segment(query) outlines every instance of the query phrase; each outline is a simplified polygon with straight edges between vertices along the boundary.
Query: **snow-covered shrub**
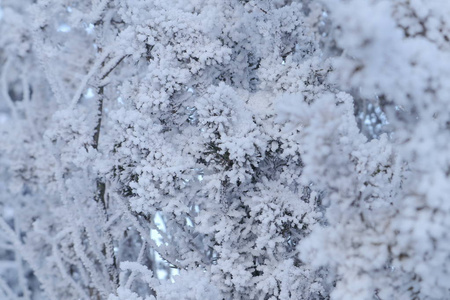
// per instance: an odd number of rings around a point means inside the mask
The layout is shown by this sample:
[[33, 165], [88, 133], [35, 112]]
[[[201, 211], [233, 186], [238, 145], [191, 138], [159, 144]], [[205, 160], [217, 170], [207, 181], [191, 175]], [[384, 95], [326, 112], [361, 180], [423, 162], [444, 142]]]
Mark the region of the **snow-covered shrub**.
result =
[[450, 28], [447, 21], [450, 5], [443, 1], [375, 0], [370, 1], [348, 0], [97, 0], [4, 0], [0, 2], [0, 282], [0, 299], [107, 299], [112, 300], [201, 299], [446, 299], [450, 293], [450, 245], [448, 238], [450, 206], [445, 203], [450, 192], [449, 124]]

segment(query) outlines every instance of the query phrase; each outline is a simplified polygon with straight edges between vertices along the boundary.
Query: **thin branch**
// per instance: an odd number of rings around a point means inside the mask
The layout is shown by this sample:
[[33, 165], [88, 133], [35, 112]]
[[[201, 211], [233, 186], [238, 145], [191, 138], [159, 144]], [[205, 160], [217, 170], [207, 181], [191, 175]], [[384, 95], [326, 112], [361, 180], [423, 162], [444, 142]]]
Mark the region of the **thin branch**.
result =
[[82, 94], [86, 87], [89, 81], [104, 63], [111, 52], [111, 48], [106, 49], [108, 50], [103, 51], [100, 55], [100, 56], [96, 61], [89, 72], [83, 79], [79, 87], [73, 97], [71, 101], [70, 107], [73, 109], [80, 99]]
[[[137, 259], [136, 263], [142, 264], [142, 262], [146, 248], [147, 244], [148, 243], [144, 240], [139, 254]], [[130, 275], [125, 285], [125, 288], [130, 288], [132, 283], [133, 282], [136, 275], [136, 271], [134, 270], [133, 270]]]

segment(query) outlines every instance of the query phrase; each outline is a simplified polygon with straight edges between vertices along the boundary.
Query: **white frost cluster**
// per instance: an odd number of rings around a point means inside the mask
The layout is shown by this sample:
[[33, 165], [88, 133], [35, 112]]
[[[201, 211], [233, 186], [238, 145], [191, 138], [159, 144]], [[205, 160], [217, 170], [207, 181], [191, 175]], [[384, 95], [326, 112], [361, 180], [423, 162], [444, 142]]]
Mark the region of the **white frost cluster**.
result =
[[417, 0], [76, 0], [1, 0], [0, 5], [0, 299], [46, 300], [75, 299], [138, 300], [215, 299], [402, 300], [444, 300], [450, 296], [450, 143], [450, 2]]

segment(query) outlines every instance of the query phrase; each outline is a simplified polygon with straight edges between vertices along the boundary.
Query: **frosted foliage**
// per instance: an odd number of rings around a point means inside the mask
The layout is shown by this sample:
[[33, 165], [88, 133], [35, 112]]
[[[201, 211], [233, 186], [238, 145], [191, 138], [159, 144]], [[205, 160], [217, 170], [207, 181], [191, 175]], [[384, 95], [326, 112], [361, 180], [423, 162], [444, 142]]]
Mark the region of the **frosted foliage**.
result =
[[443, 300], [450, 296], [450, 245], [449, 241], [450, 147], [450, 51], [450, 2], [417, 0], [208, 0], [0, 0], [0, 299], [46, 300], [77, 299], [128, 300], [222, 299]]

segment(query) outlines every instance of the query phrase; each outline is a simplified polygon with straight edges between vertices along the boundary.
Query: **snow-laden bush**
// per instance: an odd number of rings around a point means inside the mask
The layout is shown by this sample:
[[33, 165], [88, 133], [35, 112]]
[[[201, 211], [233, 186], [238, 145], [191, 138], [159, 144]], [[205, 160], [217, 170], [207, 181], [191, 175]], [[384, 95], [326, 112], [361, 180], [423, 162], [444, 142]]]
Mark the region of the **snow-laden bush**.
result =
[[106, 299], [110, 300], [191, 299], [447, 299], [450, 292], [450, 207], [447, 200], [450, 190], [450, 52], [450, 5], [444, 1], [374, 0], [207, 0], [2, 0], [0, 6], [0, 299]]

